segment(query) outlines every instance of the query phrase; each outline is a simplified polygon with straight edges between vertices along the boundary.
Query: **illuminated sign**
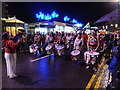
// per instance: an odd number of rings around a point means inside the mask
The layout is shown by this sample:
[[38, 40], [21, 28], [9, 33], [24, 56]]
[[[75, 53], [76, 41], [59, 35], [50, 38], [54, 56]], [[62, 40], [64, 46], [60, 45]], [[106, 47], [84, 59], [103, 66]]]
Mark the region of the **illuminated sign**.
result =
[[60, 15], [58, 14], [54, 11], [50, 14], [47, 13], [46, 16], [44, 13], [40, 12], [38, 13], [40, 14], [36, 14], [36, 17], [39, 21], [40, 19], [43, 20], [47, 20], [48, 21], [54, 18], [56, 18]]

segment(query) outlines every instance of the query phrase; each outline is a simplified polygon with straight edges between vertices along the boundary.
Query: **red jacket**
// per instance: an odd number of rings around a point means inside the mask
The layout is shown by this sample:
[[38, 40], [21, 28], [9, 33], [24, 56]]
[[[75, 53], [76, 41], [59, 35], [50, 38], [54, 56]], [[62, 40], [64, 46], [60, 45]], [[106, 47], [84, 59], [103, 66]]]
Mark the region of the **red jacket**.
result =
[[18, 42], [15, 43], [11, 40], [5, 40], [7, 41], [3, 40], [2, 41], [2, 46], [5, 47], [5, 53], [16, 53], [16, 46], [20, 43]]

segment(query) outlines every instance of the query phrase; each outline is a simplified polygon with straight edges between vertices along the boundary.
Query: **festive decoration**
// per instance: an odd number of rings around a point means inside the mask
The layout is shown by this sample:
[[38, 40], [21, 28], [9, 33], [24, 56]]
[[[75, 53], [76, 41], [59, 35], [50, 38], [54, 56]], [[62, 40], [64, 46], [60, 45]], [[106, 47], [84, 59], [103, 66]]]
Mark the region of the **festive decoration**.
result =
[[71, 19], [67, 16], [65, 16], [64, 19], [65, 22], [69, 21]]
[[73, 19], [72, 22], [73, 23], [78, 23], [77, 20]]
[[50, 14], [45, 14], [47, 15], [43, 14], [45, 13], [39, 12], [39, 14], [36, 14], [36, 19], [37, 17], [39, 21], [40, 19], [43, 20], [47, 20], [48, 21], [54, 18], [56, 18], [60, 15], [58, 14], [54, 11]]

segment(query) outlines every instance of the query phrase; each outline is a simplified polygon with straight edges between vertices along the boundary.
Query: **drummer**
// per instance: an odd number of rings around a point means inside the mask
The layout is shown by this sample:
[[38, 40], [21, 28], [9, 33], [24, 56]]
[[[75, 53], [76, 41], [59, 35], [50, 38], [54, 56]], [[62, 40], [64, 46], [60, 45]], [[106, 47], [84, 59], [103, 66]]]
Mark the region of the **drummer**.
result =
[[49, 44], [53, 44], [54, 42], [54, 38], [51, 33], [48, 38], [48, 42]]
[[[87, 47], [89, 51], [94, 52], [98, 51], [99, 44], [99, 40], [97, 34], [95, 34], [94, 30], [93, 32], [92, 30], [91, 35], [88, 39], [87, 43]], [[96, 71], [98, 59], [94, 65], [93, 64], [93, 69], [95, 69]], [[85, 64], [87, 65], [86, 68], [86, 69], [89, 68], [89, 65]]]
[[70, 42], [72, 38], [71, 33], [67, 33], [66, 38], [66, 42], [67, 48], [70, 48]]
[[74, 50], [81, 50], [82, 43], [83, 39], [81, 36], [81, 33], [79, 33], [76, 38], [74, 42]]
[[92, 31], [90, 36], [87, 41], [87, 49], [90, 51], [94, 52], [98, 50], [99, 44], [99, 40], [94, 31]]
[[105, 47], [105, 43], [104, 39], [103, 34], [101, 34], [98, 36], [99, 38], [98, 37], [99, 41], [99, 46], [98, 50], [99, 52], [103, 52]]
[[85, 32], [85, 30], [83, 30], [82, 33], [83, 42], [82, 47], [83, 45], [82, 50], [83, 52], [87, 51], [87, 44], [88, 36]]
[[40, 54], [40, 49], [37, 41], [36, 41], [31, 45], [29, 47], [30, 53], [37, 54], [38, 54], [38, 51]]

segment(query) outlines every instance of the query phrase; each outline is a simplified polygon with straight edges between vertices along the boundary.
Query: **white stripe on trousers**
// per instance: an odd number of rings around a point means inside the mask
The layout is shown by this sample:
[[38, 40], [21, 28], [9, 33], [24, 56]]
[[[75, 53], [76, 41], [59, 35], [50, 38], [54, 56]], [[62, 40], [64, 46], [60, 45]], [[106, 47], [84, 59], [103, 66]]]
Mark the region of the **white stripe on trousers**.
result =
[[16, 69], [16, 60], [17, 56], [15, 52], [14, 54], [9, 53], [5, 53], [6, 64], [7, 68], [7, 76], [8, 76], [12, 77], [15, 73]]

